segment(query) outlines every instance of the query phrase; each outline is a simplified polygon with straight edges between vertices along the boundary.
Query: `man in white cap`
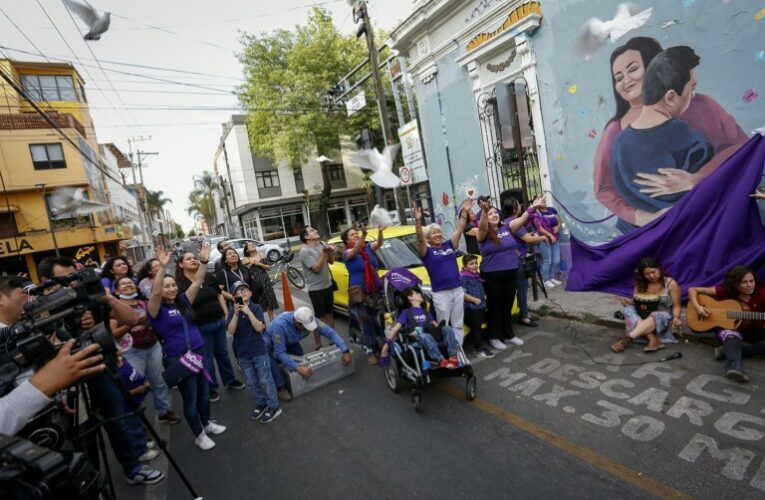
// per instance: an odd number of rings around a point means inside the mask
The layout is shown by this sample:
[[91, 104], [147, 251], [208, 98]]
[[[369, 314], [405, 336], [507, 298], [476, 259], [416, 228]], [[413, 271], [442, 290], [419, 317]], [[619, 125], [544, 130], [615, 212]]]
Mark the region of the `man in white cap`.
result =
[[313, 311], [308, 307], [299, 307], [295, 312], [284, 312], [271, 321], [266, 330], [265, 339], [270, 348], [272, 359], [272, 376], [277, 387], [284, 386], [285, 381], [277, 365], [280, 362], [288, 371], [296, 371], [305, 378], [312, 376], [312, 371], [309, 367], [297, 364], [289, 355], [301, 356], [304, 352], [299, 342], [311, 333], [316, 332], [327, 338], [342, 351], [342, 362], [347, 365], [351, 363], [351, 356], [349, 348], [337, 332], [321, 321], [315, 318]]

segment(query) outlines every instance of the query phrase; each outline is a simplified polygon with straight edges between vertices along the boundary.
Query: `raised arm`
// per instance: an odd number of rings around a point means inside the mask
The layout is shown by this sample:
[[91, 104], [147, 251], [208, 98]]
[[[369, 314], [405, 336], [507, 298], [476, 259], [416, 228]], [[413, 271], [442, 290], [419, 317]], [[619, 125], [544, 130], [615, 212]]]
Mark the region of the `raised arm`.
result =
[[544, 196], [539, 196], [541, 197], [536, 198], [529, 209], [523, 213], [519, 216], [510, 221], [509, 227], [511, 232], [515, 234], [528, 222], [531, 213], [541, 206], [544, 201]]
[[186, 297], [190, 304], [193, 304], [204, 282], [206, 271], [206, 264], [209, 260], [211, 248], [209, 244], [204, 242], [200, 250], [199, 265], [191, 284], [185, 293]]
[[357, 242], [354, 246], [346, 250], [345, 260], [349, 260], [356, 256], [363, 248], [366, 243], [367, 230], [365, 225], [361, 227], [361, 233], [362, 233]]
[[458, 248], [461, 237], [467, 224], [468, 218], [467, 212], [472, 208], [473, 200], [469, 198], [459, 206], [458, 219], [455, 230], [450, 238], [453, 248]]
[[162, 290], [165, 276], [170, 257], [170, 253], [165, 251], [163, 245], [157, 245], [155, 248], [155, 255], [159, 264], [159, 268], [153, 282], [152, 289], [152, 293], [148, 303], [148, 312], [151, 317], [156, 317], [159, 312], [161, 301]]
[[412, 212], [415, 223], [417, 246], [418, 252], [421, 258], [424, 258], [427, 252], [427, 244], [425, 239], [421, 221], [422, 217], [422, 209], [413, 204], [412, 208]]
[[488, 213], [491, 208], [490, 200], [485, 200], [483, 201], [479, 201], [478, 204], [481, 210], [481, 217], [479, 221], [477, 236], [477, 240], [480, 242], [484, 241], [488, 233]]
[[381, 226], [383, 227], [379, 227], [377, 240], [371, 245], [371, 250], [375, 251], [381, 247], [384, 241], [384, 234], [385, 226]]

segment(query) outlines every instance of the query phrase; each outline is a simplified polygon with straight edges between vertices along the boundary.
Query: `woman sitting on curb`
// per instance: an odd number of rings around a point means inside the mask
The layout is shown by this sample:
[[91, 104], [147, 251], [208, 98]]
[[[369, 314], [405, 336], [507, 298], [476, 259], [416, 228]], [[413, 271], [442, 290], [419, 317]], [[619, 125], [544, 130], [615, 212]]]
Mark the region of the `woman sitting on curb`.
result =
[[681, 290], [677, 282], [666, 274], [658, 261], [652, 257], [644, 257], [638, 261], [634, 277], [635, 281], [634, 294], [649, 295], [658, 302], [658, 309], [651, 312], [644, 318], [638, 313], [634, 302], [623, 298], [622, 303], [624, 307], [623, 312], [626, 332], [622, 338], [610, 347], [614, 352], [621, 353], [637, 338], [645, 336], [648, 340], [648, 345], [644, 348], [644, 352], [654, 352], [664, 348], [664, 343], [676, 343], [677, 341], [672, 332], [673, 329], [679, 329], [682, 323], [680, 318], [681, 308]]

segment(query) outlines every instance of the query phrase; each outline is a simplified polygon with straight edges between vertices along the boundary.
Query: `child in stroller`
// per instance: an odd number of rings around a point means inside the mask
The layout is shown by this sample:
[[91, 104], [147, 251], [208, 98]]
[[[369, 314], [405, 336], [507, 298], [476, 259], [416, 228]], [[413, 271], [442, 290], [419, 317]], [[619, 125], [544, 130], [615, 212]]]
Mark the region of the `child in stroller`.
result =
[[[424, 299], [420, 289], [413, 287], [405, 290], [400, 294], [405, 307], [401, 311], [394, 325], [390, 330], [382, 350], [382, 358], [388, 358], [390, 347], [396, 340], [400, 331], [404, 330], [413, 340], [419, 342], [431, 360], [437, 362], [440, 368], [454, 369], [459, 367], [459, 361], [458, 356], [459, 348], [454, 331], [442, 321], [440, 324], [435, 320], [430, 310], [423, 307]], [[447, 350], [448, 359], [442, 354], [436, 337], [442, 338]]]

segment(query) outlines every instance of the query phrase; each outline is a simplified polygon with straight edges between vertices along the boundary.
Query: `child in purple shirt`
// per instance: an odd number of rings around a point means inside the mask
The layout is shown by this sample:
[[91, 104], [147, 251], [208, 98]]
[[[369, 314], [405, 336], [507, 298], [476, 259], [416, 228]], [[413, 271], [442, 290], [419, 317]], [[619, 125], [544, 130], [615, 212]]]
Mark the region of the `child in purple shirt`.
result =
[[[408, 331], [412, 331], [417, 340], [421, 343], [430, 359], [439, 362], [439, 368], [457, 368], [459, 364], [457, 355], [459, 347], [453, 329], [445, 325], [441, 326], [433, 317], [432, 312], [423, 307], [424, 299], [418, 288], [410, 288], [401, 293], [407, 302], [409, 307], [402, 310], [396, 322], [390, 331], [382, 350], [382, 357], [387, 358], [390, 346], [397, 339], [399, 331], [403, 328]], [[447, 360], [440, 351], [436, 339], [427, 331], [440, 326], [443, 338], [447, 346], [449, 356]]]

